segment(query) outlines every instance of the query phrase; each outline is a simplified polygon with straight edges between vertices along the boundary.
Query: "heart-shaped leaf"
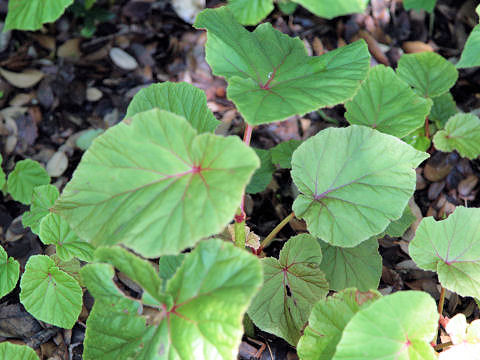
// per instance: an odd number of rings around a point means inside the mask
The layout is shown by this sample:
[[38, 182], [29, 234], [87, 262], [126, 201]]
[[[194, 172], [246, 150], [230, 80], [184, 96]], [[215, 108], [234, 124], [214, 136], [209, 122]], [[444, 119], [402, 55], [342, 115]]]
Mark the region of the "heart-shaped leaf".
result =
[[302, 142], [298, 140], [291, 140], [280, 143], [270, 150], [273, 164], [278, 164], [282, 168], [287, 169], [291, 169], [291, 161], [293, 153], [298, 147]]
[[432, 13], [435, 6], [437, 0], [403, 0], [403, 5], [406, 10], [414, 9], [415, 10], [424, 10], [430, 13]]
[[475, 67], [480, 66], [480, 58], [478, 55], [480, 52], [480, 25], [476, 25], [470, 34], [464, 47], [460, 60], [457, 64], [457, 68], [462, 68]]
[[431, 217], [423, 218], [418, 227], [414, 238], [409, 244], [409, 254], [418, 266], [423, 269], [437, 272], [439, 280], [442, 286], [463, 296], [469, 296], [480, 298], [480, 208], [472, 208], [457, 207], [453, 213], [446, 220], [436, 221]]
[[330, 1], [308, 0], [293, 0], [318, 16], [329, 19], [336, 17], [354, 13], [360, 13], [364, 12], [368, 4], [369, 0], [340, 0]]
[[226, 78], [228, 82], [227, 95], [233, 101], [248, 123], [255, 125], [278, 121], [296, 114], [301, 115], [322, 107], [335, 105], [353, 96], [368, 70], [370, 56], [365, 42], [359, 41], [326, 54], [320, 57], [309, 57], [301, 40], [297, 38], [291, 38], [275, 29], [268, 23], [258, 26], [254, 32], [250, 32], [237, 23], [232, 13], [225, 7], [214, 9], [208, 9], [199, 14], [194, 26], [208, 30], [208, 39], [206, 44], [207, 60], [215, 74]]
[[311, 310], [314, 304], [328, 293], [328, 284], [323, 273], [319, 268], [322, 257], [321, 249], [316, 239], [306, 233], [291, 238], [284, 246], [281, 251], [279, 260], [272, 258], [263, 258], [264, 280], [263, 286], [253, 301], [248, 311], [251, 320], [261, 329], [281, 337], [295, 346], [300, 337], [300, 333], [308, 319]]
[[38, 356], [33, 349], [27, 346], [14, 344], [6, 341], [1, 343], [0, 344], [0, 359], [11, 360], [39, 360]]
[[30, 227], [33, 233], [38, 235], [40, 230], [40, 223], [43, 218], [50, 213], [50, 208], [52, 208], [55, 202], [59, 196], [59, 192], [57, 187], [51, 184], [38, 186], [33, 189], [32, 201], [30, 206], [30, 210], [22, 215], [22, 223], [24, 227]]
[[254, 149], [261, 162], [260, 168], [256, 170], [249, 183], [246, 189], [246, 193], [255, 194], [264, 191], [272, 180], [273, 175], [275, 168], [272, 163], [272, 160], [270, 151], [262, 149]]
[[8, 256], [4, 249], [0, 245], [0, 298], [11, 292], [16, 286], [19, 277], [20, 271], [20, 263], [13, 258]]
[[458, 113], [458, 111], [455, 100], [450, 92], [445, 93], [432, 99], [433, 103], [429, 116], [429, 120], [433, 121], [437, 127], [437, 128], [442, 129], [444, 128], [449, 118], [453, 116]]
[[198, 135], [186, 120], [169, 112], [156, 109], [134, 115], [129, 123], [124, 122], [109, 129], [94, 142], [84, 155], [71, 180], [67, 185], [53, 210], [63, 216], [80, 238], [88, 240], [95, 246], [122, 243], [146, 257], [157, 257], [164, 254], [175, 254], [196, 243], [199, 239], [219, 232], [233, 217], [240, 203], [244, 189], [259, 162], [253, 150], [249, 148], [237, 137], [224, 138], [208, 133]]
[[244, 25], [256, 25], [266, 17], [274, 8], [273, 4], [273, 0], [258, 0], [254, 1], [248, 0], [228, 0], [228, 6], [229, 10], [233, 13], [235, 17], [238, 22]]
[[27, 205], [31, 203], [34, 188], [37, 186], [49, 184], [50, 178], [45, 169], [37, 162], [30, 159], [22, 160], [16, 163], [14, 170], [9, 175], [7, 181], [7, 187], [9, 192], [13, 199]]
[[400, 218], [415, 188], [416, 180], [415, 167], [429, 156], [418, 151], [396, 138], [362, 126], [353, 125], [347, 128], [329, 128], [308, 139], [294, 152], [292, 160], [292, 178], [302, 194], [298, 196], [293, 205], [296, 216], [306, 220], [308, 229], [313, 235], [335, 246], [352, 247], [383, 231], [390, 222]]

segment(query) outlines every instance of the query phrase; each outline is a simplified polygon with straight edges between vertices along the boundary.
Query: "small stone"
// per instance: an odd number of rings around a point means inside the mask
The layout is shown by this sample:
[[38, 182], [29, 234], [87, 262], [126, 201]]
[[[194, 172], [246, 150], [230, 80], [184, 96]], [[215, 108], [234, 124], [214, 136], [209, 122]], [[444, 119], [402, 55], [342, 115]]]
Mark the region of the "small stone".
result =
[[103, 97], [103, 94], [99, 89], [94, 87], [89, 87], [91, 88], [87, 88], [86, 93], [86, 97], [89, 102], [95, 102], [99, 100]]
[[47, 173], [52, 177], [58, 177], [62, 175], [64, 173], [68, 166], [68, 159], [64, 152], [60, 151], [57, 151], [50, 159], [47, 164], [46, 167]]
[[478, 183], [478, 177], [474, 175], [469, 175], [469, 176], [461, 181], [458, 186], [458, 191], [460, 196], [464, 197], [468, 196]]
[[109, 54], [111, 59], [115, 65], [124, 70], [130, 71], [134, 70], [138, 67], [138, 63], [135, 58], [120, 48], [115, 47], [110, 50]]
[[458, 155], [454, 153], [447, 153], [437, 152], [428, 160], [424, 168], [424, 177], [428, 180], [434, 182], [440, 181], [444, 179], [458, 162]]

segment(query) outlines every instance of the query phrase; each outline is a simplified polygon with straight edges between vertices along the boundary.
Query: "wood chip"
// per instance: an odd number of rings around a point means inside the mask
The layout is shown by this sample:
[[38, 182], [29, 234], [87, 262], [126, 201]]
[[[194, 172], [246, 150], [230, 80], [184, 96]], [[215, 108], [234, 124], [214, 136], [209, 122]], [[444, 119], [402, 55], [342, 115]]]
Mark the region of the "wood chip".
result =
[[62, 175], [68, 167], [68, 159], [64, 152], [60, 151], [57, 151], [50, 159], [47, 164], [46, 167], [47, 173], [52, 177], [58, 177]]
[[81, 39], [77, 38], [76, 38], [65, 41], [58, 49], [57, 52], [57, 56], [61, 58], [72, 59], [76, 59], [80, 58], [82, 54], [80, 49], [80, 45]]
[[429, 44], [419, 41], [405, 41], [402, 45], [403, 50], [407, 53], [432, 52], [434, 52], [434, 50]]
[[37, 84], [41, 80], [42, 80], [45, 74], [39, 70], [33, 69], [27, 69], [20, 73], [14, 72], [9, 71], [2, 68], [0, 68], [0, 74], [12, 85], [18, 88], [28, 88], [32, 87]]
[[114, 64], [120, 68], [124, 70], [130, 71], [135, 70], [138, 66], [136, 59], [126, 52], [119, 48], [115, 47], [111, 49], [110, 48], [109, 55]]

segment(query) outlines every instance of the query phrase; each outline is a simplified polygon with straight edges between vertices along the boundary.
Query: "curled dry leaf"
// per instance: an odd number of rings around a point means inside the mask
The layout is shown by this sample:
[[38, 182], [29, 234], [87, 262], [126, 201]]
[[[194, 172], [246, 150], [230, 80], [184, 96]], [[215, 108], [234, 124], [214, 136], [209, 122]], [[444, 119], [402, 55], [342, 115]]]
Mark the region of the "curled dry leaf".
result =
[[50, 159], [47, 164], [46, 167], [47, 173], [52, 177], [56, 177], [60, 176], [64, 173], [68, 166], [68, 159], [67, 157], [63, 151], [57, 151]]
[[10, 71], [0, 68], [0, 74], [12, 85], [18, 88], [28, 88], [32, 87], [38, 83], [43, 78], [45, 74], [39, 70], [33, 69], [27, 69], [19, 73]]
[[[246, 240], [246, 246], [251, 248], [257, 251], [260, 247], [260, 237], [253, 232], [252, 232], [248, 226], [245, 226]], [[231, 236], [233, 242], [235, 243], [235, 234], [234, 225], [230, 224], [227, 228]]]

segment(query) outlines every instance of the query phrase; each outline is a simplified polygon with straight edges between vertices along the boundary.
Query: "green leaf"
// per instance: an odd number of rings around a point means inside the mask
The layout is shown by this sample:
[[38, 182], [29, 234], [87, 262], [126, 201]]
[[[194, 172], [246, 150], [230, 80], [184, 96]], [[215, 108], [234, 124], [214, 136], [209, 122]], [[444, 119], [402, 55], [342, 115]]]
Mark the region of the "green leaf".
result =
[[185, 118], [198, 133], [213, 132], [219, 123], [207, 106], [207, 98], [203, 91], [188, 83], [178, 83], [164, 82], [166, 83], [154, 84], [142, 90], [134, 96], [128, 107], [126, 117], [133, 117], [135, 114], [157, 108], [161, 110], [165, 110]]
[[340, 340], [344, 329], [350, 320], [359, 310], [367, 307], [375, 301], [381, 296], [377, 291], [361, 292], [353, 288], [349, 288], [319, 301], [313, 308], [306, 328], [303, 335], [300, 339], [297, 349], [298, 354], [302, 360], [330, 360], [335, 353], [336, 347]]
[[296, 216], [306, 220], [308, 230], [313, 235], [335, 246], [352, 247], [385, 230], [390, 222], [400, 218], [415, 188], [416, 182], [415, 167], [429, 156], [416, 150], [394, 137], [363, 126], [353, 125], [347, 128], [329, 128], [308, 139], [294, 152], [292, 160], [292, 177], [301, 193], [292, 205]]
[[256, 170], [249, 183], [246, 189], [246, 193], [255, 194], [264, 191], [272, 180], [273, 175], [275, 168], [272, 163], [272, 159], [270, 151], [262, 149], [258, 149], [254, 148], [255, 151], [261, 162], [260, 168]]
[[402, 140], [416, 149], [420, 151], [425, 152], [430, 148], [431, 144], [431, 140], [425, 136], [425, 131], [423, 126], [412, 133], [403, 138]]
[[291, 161], [293, 153], [303, 141], [297, 140], [290, 140], [281, 143], [277, 145], [270, 150], [273, 164], [278, 164], [282, 168], [291, 169]]
[[169, 112], [156, 109], [134, 115], [131, 122], [123, 122], [109, 129], [94, 142], [84, 155], [71, 180], [67, 185], [53, 210], [63, 216], [80, 238], [87, 240], [95, 246], [122, 243], [144, 256], [152, 258], [167, 254], [175, 254], [196, 243], [199, 239], [219, 232], [233, 217], [240, 203], [245, 187], [259, 162], [253, 150], [249, 148], [237, 137], [224, 138], [211, 134], [198, 135], [186, 120]]
[[30, 211], [26, 212], [22, 215], [22, 223], [24, 227], [30, 227], [33, 233], [38, 235], [40, 230], [40, 223], [43, 218], [50, 213], [50, 209], [54, 206], [55, 201], [59, 198], [59, 192], [57, 187], [49, 184], [45, 185], [38, 186], [33, 189], [32, 201], [30, 207]]
[[249, 32], [235, 21], [232, 13], [225, 7], [203, 10], [198, 16], [194, 27], [207, 29], [206, 56], [214, 74], [225, 77], [228, 83], [227, 94], [249, 124], [256, 125], [282, 120], [296, 114], [302, 115], [322, 107], [335, 105], [353, 96], [368, 71], [370, 58], [365, 41], [359, 41], [318, 57], [308, 57], [303, 42], [298, 38], [291, 38], [275, 29], [268, 23], [258, 26], [254, 32]]
[[257, 0], [253, 1], [249, 0], [228, 0], [228, 6], [229, 10], [233, 13], [235, 17], [238, 22], [244, 25], [255, 25], [267, 17], [270, 12], [274, 9], [273, 0]]
[[32, 348], [25, 346], [14, 344], [6, 341], [1, 343], [0, 344], [0, 359], [11, 360], [39, 360], [38, 356]]
[[436, 359], [435, 352], [429, 343], [433, 338], [437, 330], [439, 316], [436, 310], [436, 304], [432, 297], [425, 292], [415, 291], [407, 291], [396, 293], [380, 298], [368, 306], [359, 310], [346, 325], [334, 356], [333, 360], [347, 359], [352, 360], [403, 359], [432, 360]]
[[476, 159], [480, 154], [480, 118], [473, 114], [466, 114], [460, 113], [450, 118], [447, 122], [444, 130], [441, 130], [436, 133], [433, 139], [434, 144], [437, 149], [444, 152], [449, 152], [455, 150], [457, 150], [462, 157], [466, 157], [470, 159]]
[[413, 9], [418, 11], [423, 10], [424, 10], [432, 14], [437, 0], [403, 0], [403, 5], [406, 10], [408, 10]]
[[8, 257], [8, 256], [4, 249], [0, 245], [0, 298], [1, 298], [11, 292], [15, 288], [19, 278], [20, 270], [20, 266], [19, 262], [12, 257]]
[[272, 258], [263, 258], [264, 280], [263, 287], [251, 303], [248, 313], [253, 322], [262, 330], [283, 338], [295, 347], [300, 337], [300, 333], [308, 319], [313, 305], [320, 299], [325, 297], [328, 292], [328, 284], [323, 273], [319, 268], [322, 258], [321, 249], [316, 239], [306, 233], [291, 238], [284, 246], [280, 253], [279, 260]]
[[451, 93], [447, 92], [433, 99], [433, 104], [429, 116], [429, 120], [433, 121], [439, 129], [443, 129], [449, 118], [458, 113], [458, 109]]
[[102, 129], [89, 129], [84, 132], [77, 138], [76, 142], [76, 146], [82, 150], [85, 151], [89, 148], [94, 139], [103, 133], [105, 131]]
[[1, 166], [2, 162], [3, 162], [3, 158], [1, 154], [0, 155], [0, 189], [4, 189], [3, 188], [6, 183], [6, 176]]
[[389, 224], [385, 231], [385, 233], [391, 237], [399, 237], [403, 236], [406, 231], [413, 223], [416, 219], [411, 210], [408, 204], [405, 208], [403, 213], [400, 219], [394, 221]]
[[177, 270], [183, 262], [186, 254], [179, 254], [177, 255], [168, 255], [162, 256], [159, 260], [159, 275], [165, 282], [174, 276]]
[[428, 97], [435, 97], [441, 95], [449, 90], [456, 82], [458, 78], [458, 72], [454, 65], [436, 53], [430, 52], [422, 52], [420, 53], [408, 54], [401, 57], [398, 64], [397, 75], [415, 89], [421, 96]]
[[53, 325], [67, 329], [71, 329], [76, 322], [82, 307], [82, 290], [77, 281], [72, 277], [59, 269], [55, 264], [53, 260], [46, 256], [40, 255], [35, 255], [30, 257], [25, 267], [25, 271], [21, 279], [20, 285], [21, 289], [20, 296], [20, 301], [24, 305], [25, 309], [37, 319]]
[[295, 3], [295, 2], [287, 0], [279, 0], [281, 1], [277, 2], [277, 5], [282, 12], [283, 13], [287, 15], [292, 15], [295, 11], [297, 8], [298, 4]]
[[71, 260], [67, 261], [61, 260], [59, 256], [56, 254], [52, 254], [50, 257], [54, 262], [57, 267], [64, 272], [71, 276], [83, 287], [85, 286], [81, 278], [80, 273], [81, 266], [80, 261], [76, 258], [72, 258]]
[[382, 259], [378, 252], [378, 242], [376, 236], [352, 248], [343, 248], [330, 245], [319, 240], [322, 249], [323, 259], [320, 268], [325, 274], [330, 286], [331, 290], [339, 291], [351, 287], [356, 287], [361, 291], [365, 291], [378, 288], [379, 283], [382, 271]]
[[342, 0], [330, 1], [308, 0], [294, 0], [299, 4], [318, 16], [324, 18], [331, 19], [336, 17], [354, 13], [363, 13], [365, 10], [369, 1], [370, 0]]
[[480, 297], [480, 208], [472, 208], [457, 207], [453, 213], [446, 220], [436, 221], [431, 217], [427, 217], [422, 220], [416, 231], [415, 237], [409, 245], [409, 252], [411, 257], [420, 268], [437, 272], [439, 280], [442, 286], [462, 296]]
[[59, 18], [64, 12], [67, 7], [72, 4], [74, 0], [30, 0], [26, 1], [22, 0], [8, 0], [8, 6], [7, 17], [5, 21], [4, 31], [12, 29], [23, 30], [36, 30], [41, 28], [44, 23], [53, 22]]
[[41, 241], [45, 244], [54, 244], [56, 247], [56, 252], [60, 259], [64, 261], [68, 261], [75, 257], [87, 262], [91, 261], [93, 258], [94, 247], [90, 244], [80, 239], [71, 229], [66, 220], [62, 218], [58, 215], [53, 213], [50, 213], [41, 220], [39, 235]]
[[8, 191], [14, 200], [21, 202], [24, 204], [30, 204], [32, 200], [33, 191], [36, 186], [45, 185], [50, 183], [50, 178], [44, 167], [37, 162], [30, 159], [22, 160], [16, 163], [14, 170], [8, 175], [7, 184]]
[[354, 124], [363, 125], [374, 128], [381, 132], [402, 138], [422, 126], [430, 110], [431, 102], [416, 95], [410, 87], [403, 81], [399, 79], [393, 70], [382, 65], [378, 65], [370, 70], [368, 77], [362, 84], [358, 92], [351, 101], [345, 102], [346, 111], [345, 117], [350, 124]]

